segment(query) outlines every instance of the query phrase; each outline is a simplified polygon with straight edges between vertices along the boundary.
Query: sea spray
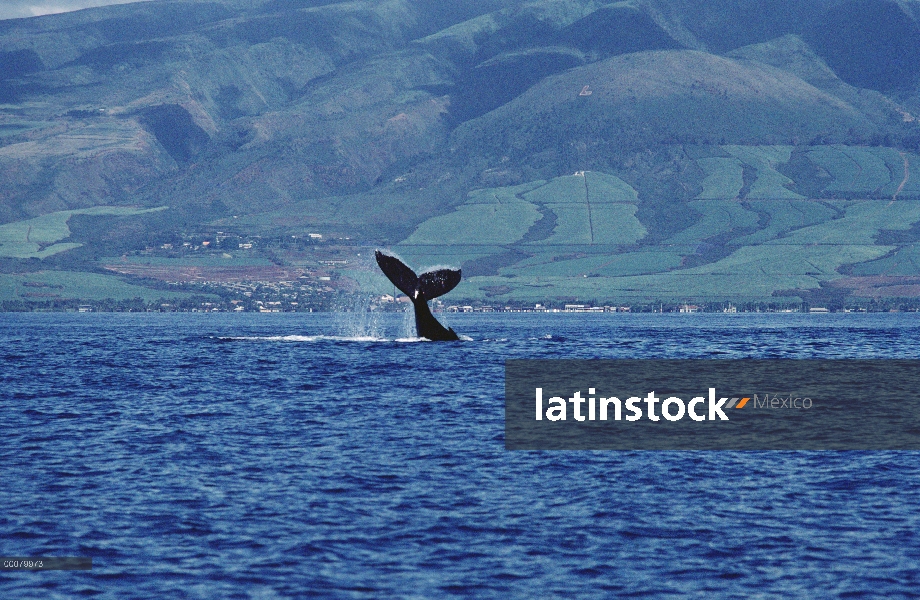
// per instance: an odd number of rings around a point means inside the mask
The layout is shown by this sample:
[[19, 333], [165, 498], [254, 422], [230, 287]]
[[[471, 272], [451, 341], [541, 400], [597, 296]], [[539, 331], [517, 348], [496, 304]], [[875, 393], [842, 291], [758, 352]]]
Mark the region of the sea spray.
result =
[[336, 323], [339, 334], [345, 337], [354, 338], [381, 338], [385, 337], [380, 313], [371, 310], [373, 296], [351, 296], [349, 304], [336, 305]]
[[415, 319], [415, 314], [411, 303], [405, 303], [405, 308], [403, 312], [402, 329], [402, 333], [400, 337], [404, 339], [413, 338], [417, 337], [417, 333]]

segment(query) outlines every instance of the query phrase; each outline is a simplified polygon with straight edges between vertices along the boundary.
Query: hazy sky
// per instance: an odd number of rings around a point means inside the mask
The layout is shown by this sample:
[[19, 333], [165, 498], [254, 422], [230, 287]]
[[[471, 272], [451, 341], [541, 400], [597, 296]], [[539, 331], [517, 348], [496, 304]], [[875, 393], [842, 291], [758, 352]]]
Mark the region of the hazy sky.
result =
[[116, 4], [122, 4], [144, 0], [0, 0], [0, 19], [6, 19], [38, 16], [71, 11], [85, 8]]

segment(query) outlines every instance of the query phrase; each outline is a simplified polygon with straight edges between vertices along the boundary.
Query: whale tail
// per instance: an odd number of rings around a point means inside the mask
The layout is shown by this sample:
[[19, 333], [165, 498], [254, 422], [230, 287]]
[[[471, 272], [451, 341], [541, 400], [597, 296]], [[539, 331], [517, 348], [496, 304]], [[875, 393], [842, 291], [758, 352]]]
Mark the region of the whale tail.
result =
[[407, 296], [412, 299], [422, 298], [427, 301], [446, 294], [459, 284], [461, 280], [461, 271], [457, 269], [442, 269], [424, 272], [419, 276], [401, 261], [397, 258], [377, 250], [375, 256], [378, 264], [382, 271], [395, 286]]
[[449, 341], [460, 339], [451, 328], [444, 328], [431, 313], [426, 301], [445, 294], [452, 290], [461, 280], [461, 271], [457, 269], [441, 269], [424, 272], [420, 277], [401, 261], [397, 258], [377, 250], [375, 256], [378, 264], [383, 272], [394, 285], [411, 299], [414, 307], [417, 332], [419, 336], [435, 341]]

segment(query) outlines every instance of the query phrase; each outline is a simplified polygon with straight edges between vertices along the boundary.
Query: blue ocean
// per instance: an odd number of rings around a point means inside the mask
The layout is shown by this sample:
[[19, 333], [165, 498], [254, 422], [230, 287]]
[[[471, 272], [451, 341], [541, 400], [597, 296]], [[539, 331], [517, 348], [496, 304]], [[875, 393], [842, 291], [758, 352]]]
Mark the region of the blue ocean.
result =
[[465, 340], [437, 344], [414, 339], [410, 314], [343, 314], [3, 314], [0, 318], [0, 389], [3, 404], [0, 455], [0, 554], [7, 556], [83, 556], [93, 558], [92, 571], [0, 572], [1, 598], [612, 598], [917, 598], [920, 594], [920, 458], [916, 452], [514, 452], [503, 448], [505, 358], [920, 358], [920, 314], [477, 314], [441, 315]]

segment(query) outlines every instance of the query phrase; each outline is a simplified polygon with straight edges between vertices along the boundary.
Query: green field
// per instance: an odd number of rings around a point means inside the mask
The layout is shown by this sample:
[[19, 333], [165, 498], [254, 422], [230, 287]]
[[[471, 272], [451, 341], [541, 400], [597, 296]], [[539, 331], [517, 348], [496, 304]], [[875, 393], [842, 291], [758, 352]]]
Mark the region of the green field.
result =
[[168, 207], [144, 209], [130, 207], [98, 206], [90, 208], [55, 212], [31, 219], [0, 225], [0, 258], [42, 258], [80, 246], [74, 243], [56, 243], [69, 237], [71, 233], [67, 223], [72, 215], [113, 216], [129, 216], [164, 210]]
[[638, 208], [636, 204], [597, 204], [591, 203], [591, 217], [593, 232], [593, 242], [601, 244], [623, 245], [634, 244], [643, 238], [648, 232], [635, 216]]
[[745, 197], [749, 199], [802, 199], [802, 196], [790, 190], [786, 186], [795, 182], [775, 170], [776, 165], [789, 162], [793, 146], [746, 146], [728, 145], [721, 147], [726, 151], [741, 161], [757, 170], [757, 177]]
[[549, 204], [545, 205], [557, 216], [556, 225], [551, 236], [548, 239], [530, 243], [537, 246], [554, 245], [587, 244], [594, 242], [593, 229], [591, 223], [589, 208], [587, 204], [566, 203], [568, 204]]
[[584, 204], [587, 199], [586, 179], [583, 175], [560, 176], [539, 187], [522, 195], [524, 199], [535, 204], [560, 204], [565, 203]]
[[553, 275], [506, 277], [474, 277], [464, 282], [457, 292], [458, 296], [484, 297], [485, 288], [507, 287], [514, 298], [531, 299], [559, 297], [576, 297], [583, 300], [603, 299], [610, 300], [657, 301], [711, 301], [771, 298], [775, 291], [818, 288], [821, 282], [841, 277], [836, 270], [845, 264], [856, 263], [878, 258], [886, 252], [886, 247], [869, 245], [827, 246], [772, 246], [763, 245], [743, 248], [722, 260], [696, 268], [676, 270], [658, 274], [606, 277], [576, 276], [572, 273]]
[[506, 252], [504, 247], [519, 242], [533, 225], [543, 217], [537, 206], [551, 212], [556, 219], [554, 229], [547, 239], [526, 244], [528, 251], [537, 246], [565, 246], [585, 244], [624, 245], [634, 244], [648, 233], [636, 217], [638, 193], [617, 176], [600, 173], [586, 172], [570, 176], [558, 177], [548, 182], [539, 180], [516, 186], [478, 189], [470, 192], [466, 201], [452, 212], [426, 220], [407, 238], [393, 248], [412, 265], [439, 264], [456, 264]]
[[613, 250], [601, 254], [578, 258], [559, 260], [555, 253], [544, 253], [510, 267], [499, 270], [501, 274], [540, 278], [547, 277], [580, 277], [596, 275], [611, 277], [655, 273], [669, 270], [678, 267], [681, 263], [681, 253], [656, 248], [646, 251], [629, 252], [620, 254]]
[[[784, 187], [791, 182], [774, 167], [790, 159], [790, 146], [724, 147], [733, 157], [697, 158], [707, 175], [701, 195], [729, 197], [688, 200], [682, 207], [699, 215], [692, 225], [663, 240], [643, 243], [651, 232], [637, 217], [642, 202], [633, 188], [614, 176], [588, 172], [512, 187], [476, 190], [452, 213], [429, 219], [395, 249], [416, 269], [438, 264], [454, 265], [488, 257], [496, 258], [475, 263], [499, 275], [465, 277], [455, 294], [457, 298], [541, 300], [576, 298], [586, 301], [678, 302], [687, 301], [762, 300], [774, 298], [775, 292], [816, 289], [824, 282], [841, 278], [840, 268], [854, 264], [854, 274], [920, 274], [920, 243], [900, 249], [875, 242], [882, 230], [906, 230], [920, 220], [920, 202], [907, 200], [806, 200]], [[883, 187], [882, 152], [875, 149], [812, 148], [814, 161], [849, 161], [850, 171], [838, 171], [833, 182], [851, 190]], [[539, 207], [556, 222], [547, 239], [523, 243], [519, 241], [540, 216]], [[747, 200], [738, 200], [742, 163], [758, 170]], [[356, 280], [376, 293], [391, 289], [384, 280], [356, 273]], [[712, 261], [701, 264], [699, 258], [715, 251]], [[526, 215], [523, 224], [516, 220], [515, 214]], [[531, 255], [519, 260], [513, 252]]]
[[856, 276], [915, 276], [920, 275], [920, 244], [915, 243], [901, 247], [887, 256], [871, 261], [853, 266], [852, 274]]
[[878, 192], [891, 181], [891, 172], [885, 160], [869, 148], [838, 146], [821, 146], [807, 153], [808, 159], [827, 172], [834, 180], [824, 187], [824, 191], [854, 194], [872, 194]]
[[703, 189], [701, 193], [697, 195], [695, 199], [733, 199], [738, 197], [743, 186], [743, 168], [741, 163], [737, 158], [713, 157], [697, 159], [696, 163], [704, 173], [705, 177], [701, 183]]
[[[893, 195], [898, 192], [898, 199], [920, 196], [920, 156], [907, 152], [901, 153], [889, 148], [873, 148], [885, 161], [892, 174], [890, 183], [882, 189], [882, 195]], [[905, 180], [905, 173], [904, 164], [905, 158], [908, 166]]]
[[124, 282], [119, 277], [94, 273], [58, 271], [41, 271], [27, 274], [0, 274], [0, 300], [45, 301], [59, 299], [76, 299], [89, 301], [110, 299], [115, 300], [127, 300], [139, 298], [149, 302], [162, 298], [180, 298], [192, 296], [187, 293], [152, 289]]
[[884, 159], [879, 156], [873, 149], [853, 146], [842, 147], [844, 153], [858, 165], [858, 173], [854, 180], [853, 185], [856, 191], [876, 192], [880, 190], [891, 181], [891, 173]]
[[668, 239], [666, 243], [671, 244], [688, 244], [701, 241], [729, 231], [754, 227], [758, 225], [758, 215], [744, 207], [740, 202], [731, 200], [697, 200], [686, 203], [688, 207], [700, 212], [702, 216], [698, 222]]
[[[772, 239], [765, 243], [741, 247], [722, 259], [692, 268], [679, 269], [682, 253], [675, 248], [651, 247], [646, 250], [618, 255], [615, 250], [560, 260], [550, 252], [544, 252], [501, 271], [502, 277], [472, 277], [456, 293], [484, 299], [507, 296], [525, 300], [576, 298], [587, 301], [602, 300], [647, 302], [662, 301], [705, 301], [770, 299], [776, 291], [816, 289], [824, 282], [842, 277], [838, 270], [845, 265], [855, 264], [855, 274], [917, 274], [920, 252], [915, 246], [905, 247], [901, 254], [886, 255], [895, 247], [878, 245], [873, 241], [882, 229], [908, 229], [911, 223], [920, 220], [920, 202], [846, 201], [825, 204], [796, 201], [766, 201], [757, 207], [771, 211], [775, 221], [767, 235], [779, 235], [791, 228], [800, 227], [785, 237]], [[719, 204], [705, 208], [706, 214], [717, 215]], [[839, 206], [843, 217], [830, 219], [837, 214], [832, 205]], [[720, 221], [723, 227], [732, 220], [727, 217]], [[824, 221], [812, 225], [800, 226], [815, 221]], [[697, 201], [712, 204], [720, 201]]]
[[605, 202], [620, 203], [638, 203], [638, 192], [621, 179], [613, 175], [592, 171], [585, 171], [584, 176], [588, 199], [592, 205]]
[[545, 180], [537, 180], [525, 184], [496, 188], [486, 188], [474, 190], [469, 193], [467, 201], [463, 204], [493, 204], [522, 199], [520, 195], [522, 195], [546, 184]]
[[767, 242], [767, 244], [811, 245], [822, 244], [838, 245], [865, 244], [874, 244], [877, 236], [881, 229], [896, 230], [905, 230], [920, 219], [920, 202], [912, 201], [889, 202], [882, 200], [847, 202], [841, 201], [836, 203], [844, 209], [844, 217], [798, 229], [784, 237]]
[[733, 274], [690, 274], [677, 271], [665, 274], [618, 277], [551, 277], [510, 279], [494, 277], [476, 277], [463, 281], [454, 293], [459, 298], [476, 298], [486, 300], [491, 296], [499, 298], [512, 297], [519, 300], [538, 302], [542, 300], [569, 299], [591, 302], [631, 302], [650, 303], [654, 302], [745, 301], [771, 300], [773, 291], [791, 289], [813, 289], [820, 286], [820, 279], [806, 275]]
[[762, 243], [780, 236], [792, 230], [827, 221], [833, 218], [838, 213], [832, 208], [819, 202], [808, 200], [756, 200], [748, 203], [752, 210], [768, 214], [769, 220], [766, 227], [752, 234], [736, 238], [730, 241], [730, 245], [745, 245]]
[[890, 248], [868, 244], [812, 245], [786, 245], [765, 244], [756, 246], [748, 246], [739, 249], [727, 257], [712, 263], [678, 272], [678, 274], [776, 276], [790, 276], [805, 275], [824, 279], [840, 277], [835, 270], [844, 265], [875, 259], [885, 254]]
[[635, 216], [638, 207], [633, 204], [602, 204], [596, 205], [565, 203], [565, 204], [545, 204], [557, 217], [555, 229], [549, 239], [528, 243], [534, 246], [542, 246], [584, 244], [624, 245], [633, 244], [646, 235], [647, 231]]
[[493, 194], [493, 202], [485, 203], [482, 195], [477, 195], [475, 203], [460, 205], [454, 212], [429, 219], [421, 224], [402, 244], [409, 245], [432, 244], [438, 246], [456, 244], [464, 245], [477, 244], [491, 245], [512, 243], [522, 238], [534, 223], [542, 216], [533, 204], [513, 196]]

